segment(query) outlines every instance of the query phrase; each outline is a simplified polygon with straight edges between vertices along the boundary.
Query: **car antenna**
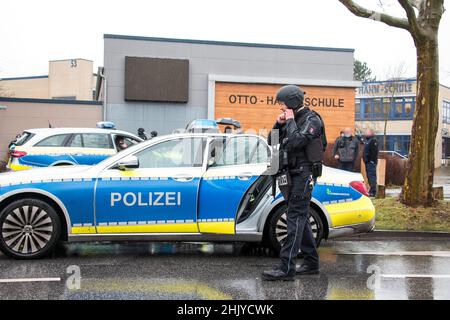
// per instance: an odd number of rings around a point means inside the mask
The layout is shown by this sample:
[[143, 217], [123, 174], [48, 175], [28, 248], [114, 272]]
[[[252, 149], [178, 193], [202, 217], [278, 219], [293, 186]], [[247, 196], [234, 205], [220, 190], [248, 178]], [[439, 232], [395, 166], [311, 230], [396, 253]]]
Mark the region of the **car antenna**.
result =
[[49, 120], [48, 121], [48, 127], [51, 128], [52, 128], [52, 126]]

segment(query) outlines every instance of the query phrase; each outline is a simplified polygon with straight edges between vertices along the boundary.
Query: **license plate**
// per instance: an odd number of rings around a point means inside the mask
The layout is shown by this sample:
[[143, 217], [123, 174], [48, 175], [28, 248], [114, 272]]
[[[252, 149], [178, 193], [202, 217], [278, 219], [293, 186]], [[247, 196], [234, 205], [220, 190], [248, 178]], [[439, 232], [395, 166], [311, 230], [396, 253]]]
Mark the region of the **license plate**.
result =
[[289, 183], [287, 174], [282, 174], [277, 177], [278, 186], [287, 186]]

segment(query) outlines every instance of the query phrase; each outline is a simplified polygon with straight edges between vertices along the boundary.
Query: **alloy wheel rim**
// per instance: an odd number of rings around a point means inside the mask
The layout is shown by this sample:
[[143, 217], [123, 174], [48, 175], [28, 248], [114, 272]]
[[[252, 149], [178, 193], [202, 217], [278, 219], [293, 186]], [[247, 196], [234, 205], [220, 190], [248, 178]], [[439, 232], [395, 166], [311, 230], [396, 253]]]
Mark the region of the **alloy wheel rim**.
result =
[[44, 210], [36, 206], [23, 206], [15, 209], [8, 213], [2, 225], [2, 233], [3, 241], [9, 249], [17, 253], [24, 254], [33, 254], [44, 248], [51, 239], [53, 231], [53, 222], [48, 213]]
[[[275, 234], [278, 242], [282, 245], [287, 236], [287, 227], [286, 212], [284, 212], [277, 221], [275, 229]], [[313, 237], [317, 240], [319, 229], [317, 222], [312, 215], [310, 215], [309, 220], [313, 234]]]

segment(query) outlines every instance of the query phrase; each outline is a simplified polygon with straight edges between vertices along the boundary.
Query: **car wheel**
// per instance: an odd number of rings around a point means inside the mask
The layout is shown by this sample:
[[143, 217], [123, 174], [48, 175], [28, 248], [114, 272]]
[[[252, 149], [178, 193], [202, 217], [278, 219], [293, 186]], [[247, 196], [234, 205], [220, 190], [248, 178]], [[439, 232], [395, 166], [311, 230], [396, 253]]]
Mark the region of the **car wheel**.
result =
[[[270, 244], [275, 251], [279, 252], [283, 243], [286, 238], [287, 234], [287, 223], [286, 218], [287, 206], [285, 205], [280, 206], [271, 217], [269, 224], [268, 232], [268, 236]], [[315, 238], [317, 247], [319, 246], [324, 234], [323, 226], [323, 222], [318, 212], [314, 208], [310, 208], [309, 219], [314, 238]]]
[[49, 254], [54, 248], [60, 236], [61, 230], [61, 224], [59, 216], [53, 208], [43, 201], [36, 199], [23, 199], [11, 203], [0, 212], [0, 250], [7, 256], [17, 259], [35, 259], [43, 257]]

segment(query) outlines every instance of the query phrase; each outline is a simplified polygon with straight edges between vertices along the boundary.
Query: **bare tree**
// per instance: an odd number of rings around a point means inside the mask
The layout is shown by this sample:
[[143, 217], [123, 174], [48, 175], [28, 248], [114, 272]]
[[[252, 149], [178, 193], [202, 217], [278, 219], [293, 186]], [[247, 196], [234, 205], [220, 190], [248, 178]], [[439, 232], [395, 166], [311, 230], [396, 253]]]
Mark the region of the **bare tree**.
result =
[[368, 9], [356, 3], [352, 0], [339, 0], [347, 9], [357, 16], [379, 21], [394, 27], [406, 30], [412, 36], [417, 52], [417, 91], [416, 106], [413, 123], [407, 173], [400, 200], [405, 204], [411, 206], [423, 205], [428, 206], [433, 205], [433, 191], [435, 142], [438, 129], [439, 113], [438, 105], [439, 85], [439, 66], [438, 43], [438, 34], [441, 18], [444, 12], [444, 0], [397, 0], [407, 17], [398, 17], [386, 13]]

